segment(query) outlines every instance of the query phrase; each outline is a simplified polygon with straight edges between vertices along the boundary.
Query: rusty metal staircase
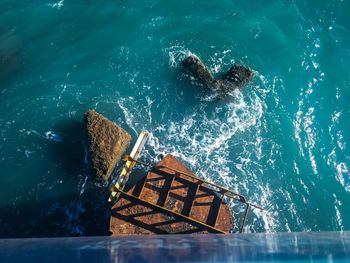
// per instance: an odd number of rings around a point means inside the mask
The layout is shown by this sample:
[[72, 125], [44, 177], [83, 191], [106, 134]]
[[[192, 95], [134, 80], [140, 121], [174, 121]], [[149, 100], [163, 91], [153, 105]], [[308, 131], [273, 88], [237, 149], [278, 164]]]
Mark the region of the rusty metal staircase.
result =
[[[150, 168], [149, 172], [140, 180], [129, 189], [125, 191], [125, 183], [128, 181], [131, 169], [126, 169], [113, 188], [111, 196], [109, 200], [114, 203], [112, 210], [112, 215], [121, 220], [138, 223], [144, 227], [152, 227], [156, 230], [155, 233], [194, 233], [198, 232], [221, 233], [227, 233], [231, 231], [233, 224], [232, 213], [225, 200], [230, 199], [241, 204], [245, 205], [244, 214], [241, 220], [239, 231], [243, 232], [250, 206], [251, 207], [261, 209], [262, 208], [254, 204], [247, 202], [246, 198], [240, 194], [199, 178], [192, 173], [178, 161], [175, 157], [168, 155], [162, 161], [155, 165], [150, 164], [136, 160], [130, 156], [125, 156], [126, 167], [140, 165]], [[165, 215], [171, 219], [167, 220], [161, 215]], [[114, 226], [118, 223], [110, 223]], [[153, 216], [144, 217], [148, 214]], [[145, 221], [150, 222], [147, 226]], [[122, 223], [118, 221], [119, 226]], [[177, 224], [177, 228], [173, 226]]]

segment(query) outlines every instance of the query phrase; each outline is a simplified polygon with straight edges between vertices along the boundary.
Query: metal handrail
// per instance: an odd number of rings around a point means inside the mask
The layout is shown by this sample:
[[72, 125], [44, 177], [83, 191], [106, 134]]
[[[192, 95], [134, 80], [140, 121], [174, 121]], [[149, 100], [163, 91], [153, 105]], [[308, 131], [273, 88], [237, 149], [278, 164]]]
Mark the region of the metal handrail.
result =
[[[118, 179], [115, 184], [115, 188], [121, 190], [123, 190], [131, 172], [135, 164], [135, 161], [139, 156], [146, 142], [148, 137], [148, 133], [145, 131], [141, 131], [137, 140], [131, 152], [129, 157], [134, 161], [126, 161], [125, 165], [121, 172]], [[118, 193], [113, 188], [111, 191], [110, 197], [108, 198], [108, 202], [111, 202], [114, 198], [118, 198]]]
[[138, 164], [149, 167], [153, 169], [158, 168], [158, 169], [165, 168], [175, 172], [175, 176], [182, 175], [184, 175], [191, 178], [196, 180], [202, 184], [206, 184], [218, 188], [219, 190], [214, 189], [211, 187], [206, 187], [213, 191], [222, 195], [223, 198], [225, 196], [240, 202], [246, 205], [246, 207], [242, 221], [240, 229], [241, 234], [246, 223], [246, 222], [250, 206], [261, 210], [267, 210], [257, 205], [247, 202], [245, 197], [242, 195], [238, 193], [220, 186], [211, 182], [202, 179], [185, 172], [180, 171], [176, 169], [162, 165], [158, 166], [155, 166], [148, 163], [137, 160], [135, 160], [131, 157], [127, 155], [126, 154], [123, 158], [124, 161], [130, 161], [136, 163], [134, 164]]

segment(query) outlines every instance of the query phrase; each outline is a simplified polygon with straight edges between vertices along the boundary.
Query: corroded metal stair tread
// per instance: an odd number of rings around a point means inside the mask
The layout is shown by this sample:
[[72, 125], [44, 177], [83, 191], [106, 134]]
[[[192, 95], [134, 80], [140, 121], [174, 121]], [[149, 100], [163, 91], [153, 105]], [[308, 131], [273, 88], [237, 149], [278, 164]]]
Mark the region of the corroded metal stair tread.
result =
[[[226, 233], [230, 232], [233, 226], [233, 219], [230, 209], [215, 192], [201, 184], [190, 171], [173, 156], [168, 155], [154, 167], [147, 175], [127, 192], [121, 195], [119, 199], [113, 206], [110, 224], [111, 235], [148, 234], [181, 233], [204, 233], [209, 232]], [[172, 169], [191, 174], [195, 178], [189, 178], [172, 170]]]

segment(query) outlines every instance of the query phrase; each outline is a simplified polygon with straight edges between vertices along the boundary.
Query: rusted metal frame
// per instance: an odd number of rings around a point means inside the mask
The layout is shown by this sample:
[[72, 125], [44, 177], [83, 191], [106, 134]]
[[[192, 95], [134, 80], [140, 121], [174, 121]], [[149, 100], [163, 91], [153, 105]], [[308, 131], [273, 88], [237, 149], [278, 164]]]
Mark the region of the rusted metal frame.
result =
[[224, 197], [228, 197], [232, 199], [240, 202], [245, 204], [246, 205], [250, 205], [248, 206], [253, 207], [264, 211], [267, 210], [255, 204], [245, 201], [243, 202], [239, 199], [238, 199], [234, 196], [230, 195], [226, 193], [224, 193], [223, 195], [222, 193], [222, 198]]
[[[192, 175], [178, 170], [173, 168], [162, 165], [160, 166], [154, 166], [150, 164], [138, 160], [134, 160], [132, 157], [128, 156], [124, 156], [123, 160], [128, 161], [133, 161], [138, 164], [139, 164], [153, 168], [165, 168], [170, 170], [176, 173], [187, 176], [196, 180], [201, 181], [206, 184], [217, 187], [218, 188], [226, 192], [229, 192], [242, 198], [242, 200], [245, 200], [245, 197], [242, 195], [231, 190], [227, 189], [208, 181], [202, 179]], [[220, 193], [222, 192], [215, 189], [210, 189]], [[241, 201], [244, 202], [246, 201]]]
[[[192, 175], [167, 166], [154, 166], [150, 164], [141, 161], [135, 160], [129, 156], [124, 156], [123, 160], [135, 161], [135, 163], [139, 164], [153, 168], [165, 168], [175, 172], [176, 173], [187, 176], [193, 179], [200, 181], [205, 184], [216, 187], [221, 190], [218, 190], [210, 188], [213, 191], [221, 194], [225, 193], [225, 197], [226, 196], [241, 202], [247, 204], [246, 198], [242, 195], [231, 190], [227, 189], [215, 184]], [[252, 205], [253, 207], [258, 208], [262, 210], [264, 210], [264, 209], [256, 205]], [[234, 196], [240, 197], [238, 198], [240, 199], [235, 198]], [[226, 193], [229, 193], [233, 195], [229, 195]]]
[[242, 223], [240, 229], [240, 233], [243, 233], [243, 230], [246, 223], [247, 217], [249, 210], [250, 204], [248, 203], [247, 202], [245, 212]]
[[[160, 168], [164, 168], [180, 173], [180, 174], [202, 182], [202, 184], [205, 184], [216, 187], [221, 190], [219, 190], [211, 188], [210, 189], [215, 192], [222, 194], [224, 192], [228, 192], [239, 197], [239, 199], [242, 203], [246, 203], [246, 200], [244, 196], [228, 189], [226, 189], [220, 186], [210, 182], [197, 177], [190, 174], [179, 171], [170, 167], [162, 166], [160, 166]], [[159, 168], [157, 165], [156, 168]]]
[[166, 214], [168, 214], [182, 219], [193, 224], [198, 226], [198, 225], [208, 230], [210, 231], [208, 232], [220, 233], [225, 234], [225, 232], [216, 228], [206, 224], [202, 222], [189, 217], [177, 212], [170, 210], [166, 208], [153, 203], [148, 202], [137, 197], [129, 194], [128, 193], [123, 191], [123, 190], [116, 189], [114, 190], [120, 192], [120, 194], [124, 195], [130, 198], [135, 199], [140, 202], [145, 204], [151, 207], [153, 207], [160, 210]]
[[250, 206], [251, 207], [253, 207], [261, 210], [266, 211], [266, 209], [262, 208], [259, 206], [258, 205], [247, 202], [246, 204]]
[[230, 197], [228, 198], [234, 199], [242, 203], [246, 204], [247, 202], [245, 197], [241, 195], [232, 195], [231, 192], [220, 192], [223, 196]]

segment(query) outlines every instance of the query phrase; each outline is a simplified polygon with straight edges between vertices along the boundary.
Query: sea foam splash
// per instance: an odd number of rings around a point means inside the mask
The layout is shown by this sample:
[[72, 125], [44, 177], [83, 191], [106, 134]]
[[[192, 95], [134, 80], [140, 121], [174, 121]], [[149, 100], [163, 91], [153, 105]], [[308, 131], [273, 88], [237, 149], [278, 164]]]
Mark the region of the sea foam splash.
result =
[[60, 1], [52, 3], [49, 3], [45, 5], [52, 7], [53, 8], [59, 9], [58, 10], [62, 8], [64, 4], [64, 0], [60, 0]]
[[[269, 89], [263, 81], [264, 77], [257, 73], [257, 86], [247, 86], [245, 91], [235, 90], [228, 99], [214, 103], [204, 100], [194, 101], [190, 112], [186, 111], [181, 119], [166, 119], [159, 122], [153, 114], [151, 106], [156, 107], [158, 103], [147, 97], [146, 102], [140, 103], [148, 106], [139, 108], [140, 102], [131, 97], [119, 98], [118, 103], [130, 128], [136, 133], [144, 128], [150, 132], [150, 137], [142, 157], [148, 160], [154, 160], [155, 157], [171, 153], [183, 162], [200, 177], [221, 185], [227, 188], [247, 194], [249, 200], [268, 207], [273, 194], [261, 181], [259, 175], [263, 174], [261, 165], [257, 162], [257, 158], [262, 158], [263, 152], [263, 146], [261, 134], [264, 127], [264, 114], [266, 107], [264, 100], [264, 95]], [[178, 66], [180, 62], [186, 55], [190, 54], [189, 50], [179, 46], [174, 46], [167, 50], [169, 58], [169, 66], [173, 68]], [[265, 230], [272, 231], [277, 224], [274, 217], [278, 215], [274, 212], [268, 213], [254, 210], [255, 214], [264, 226]], [[216, 61], [211, 62], [210, 65], [224, 61], [217, 55]], [[242, 215], [245, 206], [242, 206], [235, 214]], [[255, 192], [250, 194], [249, 189], [254, 185]], [[246, 228], [254, 232], [254, 226], [250, 225]], [[145, 121], [145, 116], [148, 116], [148, 121]]]

